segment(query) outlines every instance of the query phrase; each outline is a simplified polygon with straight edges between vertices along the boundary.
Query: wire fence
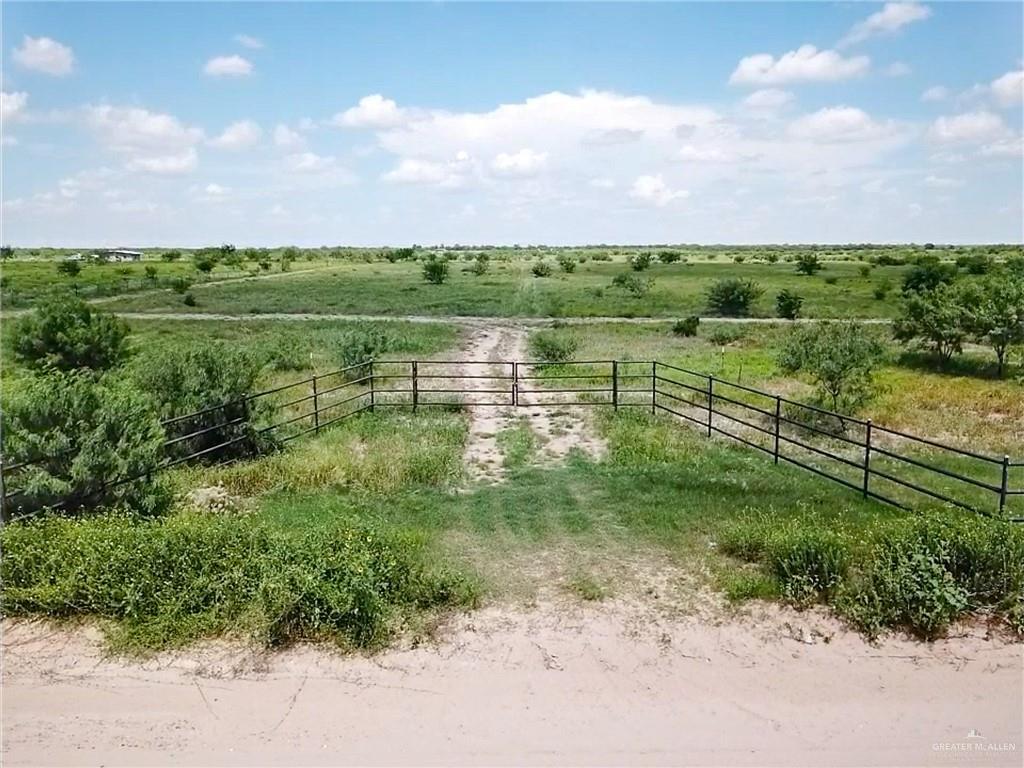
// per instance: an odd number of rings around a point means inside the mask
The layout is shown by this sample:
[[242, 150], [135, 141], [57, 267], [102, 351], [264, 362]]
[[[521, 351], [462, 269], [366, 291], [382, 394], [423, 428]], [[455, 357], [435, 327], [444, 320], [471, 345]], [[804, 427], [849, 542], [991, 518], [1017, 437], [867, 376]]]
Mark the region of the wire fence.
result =
[[4, 521], [26, 518], [47, 510], [72, 510], [119, 486], [151, 479], [152, 475], [185, 463], [229, 461], [249, 457], [377, 408], [399, 409], [485, 407], [570, 407], [641, 408], [679, 418], [709, 436], [726, 438], [770, 456], [774, 464], [791, 464], [875, 500], [906, 509], [925, 498], [973, 511], [1024, 522], [1024, 462], [949, 445], [660, 361], [587, 360], [583, 361], [375, 360], [312, 376], [161, 421], [165, 434], [160, 460], [151, 466], [132, 467], [114, 478], [97, 482], [69, 497], [39, 494], [32, 475], [41, 471], [60, 474], [62, 464], [81, 447], [75, 447], [10, 463], [0, 459], [0, 517]]

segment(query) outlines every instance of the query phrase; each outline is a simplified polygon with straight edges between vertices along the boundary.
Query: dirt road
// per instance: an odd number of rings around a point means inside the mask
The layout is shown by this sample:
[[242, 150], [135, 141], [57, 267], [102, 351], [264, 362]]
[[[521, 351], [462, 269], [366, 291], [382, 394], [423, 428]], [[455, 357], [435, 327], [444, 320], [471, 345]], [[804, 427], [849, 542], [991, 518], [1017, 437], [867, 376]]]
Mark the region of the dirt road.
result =
[[722, 765], [891, 766], [1020, 765], [1021, 749], [1022, 648], [972, 635], [928, 645], [892, 639], [875, 648], [823, 617], [764, 608], [764, 616], [714, 622], [673, 617], [628, 603], [613, 601], [600, 604], [543, 604], [530, 609], [491, 608], [456, 618], [438, 641], [368, 657], [352, 657], [306, 646], [261, 657], [239, 646], [221, 642], [134, 664], [102, 657], [93, 633], [7, 623], [4, 640], [3, 761], [6, 766], [45, 765]]

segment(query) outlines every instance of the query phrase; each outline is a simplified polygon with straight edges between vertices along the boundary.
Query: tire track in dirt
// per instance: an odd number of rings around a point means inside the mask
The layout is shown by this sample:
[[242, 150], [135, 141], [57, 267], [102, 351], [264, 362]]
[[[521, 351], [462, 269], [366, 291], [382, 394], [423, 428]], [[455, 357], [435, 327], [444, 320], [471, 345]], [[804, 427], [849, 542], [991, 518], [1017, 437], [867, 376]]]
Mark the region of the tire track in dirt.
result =
[[[481, 324], [472, 326], [456, 369], [461, 387], [477, 393], [466, 400], [470, 421], [464, 462], [471, 480], [488, 483], [501, 482], [506, 474], [498, 436], [501, 431], [512, 427], [518, 418], [524, 418], [540, 443], [537, 459], [541, 465], [562, 463], [575, 450], [592, 459], [599, 459], [607, 451], [604, 443], [592, 428], [583, 409], [572, 405], [556, 406], [539, 404], [566, 401], [574, 395], [554, 395], [520, 394], [517, 406], [474, 406], [473, 403], [511, 401], [512, 361], [528, 360], [526, 327], [508, 324]], [[540, 390], [540, 381], [521, 382], [521, 390]], [[467, 378], [481, 375], [487, 378]], [[526, 370], [523, 375], [533, 375]]]

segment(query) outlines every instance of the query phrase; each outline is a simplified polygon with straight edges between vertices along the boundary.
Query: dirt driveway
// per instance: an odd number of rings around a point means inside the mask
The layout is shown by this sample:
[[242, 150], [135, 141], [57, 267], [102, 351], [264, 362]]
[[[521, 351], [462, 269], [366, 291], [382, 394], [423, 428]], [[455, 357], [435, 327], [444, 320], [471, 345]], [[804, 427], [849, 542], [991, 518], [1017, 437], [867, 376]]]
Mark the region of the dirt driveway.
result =
[[58, 630], [37, 624], [6, 624], [4, 641], [3, 762], [6, 766], [45, 765], [720, 765], [893, 766], [1020, 765], [1022, 745], [1022, 648], [972, 633], [930, 645], [892, 639], [875, 648], [823, 617], [764, 607], [758, 616], [712, 621], [670, 617], [615, 599], [601, 604], [543, 604], [527, 609], [490, 608], [454, 619], [438, 640], [369, 657], [341, 655], [321, 648], [302, 647], [264, 656], [230, 643], [209, 644], [137, 664], [103, 658], [94, 632]]

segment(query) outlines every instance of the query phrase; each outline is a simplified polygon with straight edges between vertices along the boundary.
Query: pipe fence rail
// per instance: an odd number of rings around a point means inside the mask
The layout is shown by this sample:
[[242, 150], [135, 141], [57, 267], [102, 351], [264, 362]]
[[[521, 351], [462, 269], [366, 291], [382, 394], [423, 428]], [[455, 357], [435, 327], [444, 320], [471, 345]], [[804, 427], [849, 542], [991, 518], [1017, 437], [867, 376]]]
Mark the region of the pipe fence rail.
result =
[[57, 498], [33, 491], [32, 468], [60, 469], [62, 461], [79, 450], [74, 446], [10, 463], [0, 456], [0, 518], [3, 522], [30, 517], [43, 511], [69, 509], [118, 486], [136, 482], [173, 467], [199, 461], [220, 463], [257, 455], [263, 450], [322, 430], [361, 413], [383, 409], [491, 407], [579, 407], [640, 408], [678, 418], [709, 437], [720, 436], [770, 456], [774, 464], [791, 464], [878, 501], [907, 510], [922, 497], [972, 511], [1024, 522], [1024, 481], [1024, 463], [942, 443], [661, 361], [373, 360], [288, 383], [161, 421], [165, 434], [160, 461], [152, 466], [134, 468], [118, 478], [102, 482], [75, 497]]

